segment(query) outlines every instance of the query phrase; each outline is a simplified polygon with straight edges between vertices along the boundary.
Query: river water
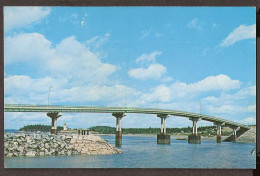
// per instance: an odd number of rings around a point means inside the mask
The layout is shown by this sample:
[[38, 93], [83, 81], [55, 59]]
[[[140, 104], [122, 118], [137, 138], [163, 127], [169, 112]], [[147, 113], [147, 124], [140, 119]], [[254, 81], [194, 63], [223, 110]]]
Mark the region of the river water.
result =
[[[143, 137], [137, 136], [123, 136], [122, 146], [123, 154], [104, 155], [88, 156], [84, 155], [64, 156], [25, 157], [20, 157], [4, 158], [4, 164], [6, 168], [247, 168], [254, 169], [256, 166], [256, 155], [251, 155], [251, 150], [255, 148], [255, 144], [245, 143], [217, 143], [214, 141], [202, 141], [201, 144], [190, 144], [185, 140], [179, 140], [171, 139], [171, 145], [158, 145], [156, 142], [156, 136]], [[110, 135], [108, 136], [100, 136], [107, 140], [110, 144], [114, 145], [115, 141], [115, 135]]]

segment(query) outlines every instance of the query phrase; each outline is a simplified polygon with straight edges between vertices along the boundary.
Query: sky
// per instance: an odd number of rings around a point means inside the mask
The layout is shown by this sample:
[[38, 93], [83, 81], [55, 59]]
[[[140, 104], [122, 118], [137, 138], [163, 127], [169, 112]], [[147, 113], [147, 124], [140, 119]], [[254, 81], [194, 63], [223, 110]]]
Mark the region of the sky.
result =
[[[4, 104], [24, 104], [47, 105], [49, 100], [49, 105], [76, 105], [97, 106], [154, 108], [184, 111], [209, 115], [245, 124], [255, 124], [256, 118], [256, 40], [255, 7], [249, 7], [9, 7], [5, 6], [4, 11]], [[58, 120], [58, 125], [62, 127], [65, 122], [69, 128], [87, 128], [100, 125], [115, 126], [116, 120], [111, 114], [77, 113], [64, 113]], [[36, 124], [51, 125], [51, 119], [44, 113], [4, 113], [4, 129], [18, 129], [26, 125]], [[122, 128], [137, 128], [160, 127], [160, 120], [156, 115], [134, 114], [127, 114], [122, 120]], [[183, 127], [192, 126], [192, 122], [187, 118], [172, 116], [166, 119], [166, 127]], [[206, 121], [199, 121], [198, 126], [214, 125]]]

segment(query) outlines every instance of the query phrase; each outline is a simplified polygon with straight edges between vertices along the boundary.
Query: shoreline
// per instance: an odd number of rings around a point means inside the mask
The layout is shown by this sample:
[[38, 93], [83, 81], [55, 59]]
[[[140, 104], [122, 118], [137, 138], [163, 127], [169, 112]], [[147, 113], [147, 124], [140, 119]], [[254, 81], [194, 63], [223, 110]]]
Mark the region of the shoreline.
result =
[[[142, 137], [151, 137], [156, 138], [157, 136], [157, 134], [123, 134], [123, 136], [127, 136]], [[171, 138], [177, 140], [188, 140], [188, 136], [186, 135], [171, 135]], [[216, 136], [201, 136], [202, 139], [205, 140], [209, 141], [216, 140]], [[113, 136], [116, 134], [94, 134], [92, 135], [103, 136]], [[223, 140], [224, 139], [229, 136], [222, 136]]]

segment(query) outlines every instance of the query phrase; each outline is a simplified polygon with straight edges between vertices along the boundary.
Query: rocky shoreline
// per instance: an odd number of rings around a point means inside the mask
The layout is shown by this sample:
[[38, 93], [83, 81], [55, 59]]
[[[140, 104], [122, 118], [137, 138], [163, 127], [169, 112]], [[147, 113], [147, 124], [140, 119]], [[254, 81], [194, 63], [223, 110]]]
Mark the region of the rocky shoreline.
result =
[[43, 156], [68, 155], [86, 154], [87, 155], [100, 155], [111, 154], [122, 153], [122, 151], [116, 148], [111, 145], [105, 140], [98, 136], [88, 135], [60, 135], [42, 134], [38, 134], [8, 133], [4, 135], [4, 157], [13, 157], [24, 156], [28, 157]]

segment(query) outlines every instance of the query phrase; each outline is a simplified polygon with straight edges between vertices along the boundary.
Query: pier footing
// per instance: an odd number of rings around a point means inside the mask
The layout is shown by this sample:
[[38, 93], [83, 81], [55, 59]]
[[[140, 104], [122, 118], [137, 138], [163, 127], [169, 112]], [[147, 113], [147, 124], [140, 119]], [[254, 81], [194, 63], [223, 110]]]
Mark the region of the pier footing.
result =
[[193, 135], [189, 135], [188, 138], [188, 143], [197, 144], [201, 144], [201, 136], [200, 135], [196, 135], [192, 134]]
[[221, 143], [221, 135], [217, 135], [217, 143]]
[[57, 135], [57, 129], [51, 129], [51, 134], [53, 134]]
[[170, 135], [164, 134], [158, 134], [157, 137], [157, 144], [170, 144], [171, 143], [171, 139]]
[[116, 131], [116, 135], [115, 138], [116, 136], [115, 145], [117, 147], [121, 147], [122, 143], [122, 131]]

